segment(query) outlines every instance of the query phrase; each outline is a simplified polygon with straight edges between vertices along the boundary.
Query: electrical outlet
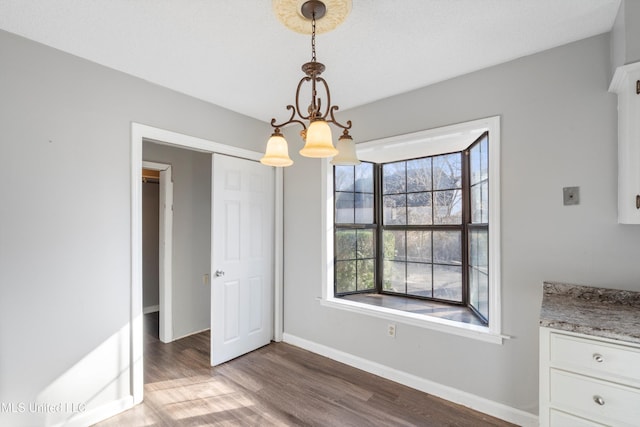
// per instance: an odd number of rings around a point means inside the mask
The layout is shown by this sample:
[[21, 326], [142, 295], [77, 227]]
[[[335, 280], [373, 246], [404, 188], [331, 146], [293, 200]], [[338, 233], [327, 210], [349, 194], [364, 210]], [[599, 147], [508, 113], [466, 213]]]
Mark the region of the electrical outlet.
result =
[[388, 324], [388, 327], [387, 332], [388, 336], [395, 338], [396, 334], [396, 325], [394, 324]]
[[563, 203], [565, 206], [572, 205], [578, 205], [580, 201], [579, 198], [579, 187], [563, 187]]

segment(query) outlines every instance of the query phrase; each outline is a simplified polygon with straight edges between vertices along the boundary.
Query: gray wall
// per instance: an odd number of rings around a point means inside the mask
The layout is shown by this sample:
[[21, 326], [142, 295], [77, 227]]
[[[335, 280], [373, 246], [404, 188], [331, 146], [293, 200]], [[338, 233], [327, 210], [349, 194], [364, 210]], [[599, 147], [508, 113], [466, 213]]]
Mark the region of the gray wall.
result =
[[143, 299], [143, 308], [146, 309], [159, 305], [159, 186], [158, 182], [143, 182], [142, 187], [142, 255]]
[[211, 155], [189, 150], [161, 145], [144, 141], [143, 146], [143, 160], [172, 165], [173, 193], [174, 198], [173, 205], [172, 304], [173, 338], [176, 339], [210, 327], [210, 284], [203, 284], [203, 274], [210, 274], [211, 246]]
[[[285, 172], [285, 332], [298, 337], [534, 414], [538, 407], [538, 321], [543, 281], [548, 280], [640, 291], [640, 266], [637, 246], [640, 241], [640, 227], [616, 224], [617, 146], [616, 96], [607, 92], [610, 74], [609, 35], [601, 35], [340, 113], [354, 122], [352, 136], [360, 142], [497, 115], [501, 115], [502, 273], [503, 332], [512, 337], [503, 346], [406, 325], [398, 325], [396, 339], [390, 341], [386, 335], [386, 321], [322, 306], [315, 300], [321, 293], [320, 210], [320, 162], [300, 158], [293, 149], [296, 163]], [[581, 204], [568, 207], [562, 206], [562, 187], [580, 186]]]
[[[0, 30], [0, 227], [0, 402], [86, 402], [88, 412], [130, 394], [129, 348], [131, 277], [131, 121], [261, 152], [271, 128], [266, 124], [58, 51]], [[10, 413], [0, 413], [0, 425], [42, 425], [68, 418], [74, 414]]]
[[636, 0], [622, 0], [612, 31], [611, 59], [613, 71], [619, 66], [640, 61], [640, 1]]

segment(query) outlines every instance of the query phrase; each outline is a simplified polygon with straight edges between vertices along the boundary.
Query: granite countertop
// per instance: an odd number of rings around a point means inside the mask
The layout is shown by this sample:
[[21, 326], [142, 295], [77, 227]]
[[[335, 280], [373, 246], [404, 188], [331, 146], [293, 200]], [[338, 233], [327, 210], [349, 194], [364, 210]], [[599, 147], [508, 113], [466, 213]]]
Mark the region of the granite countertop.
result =
[[545, 282], [543, 286], [543, 298], [540, 317], [540, 326], [640, 344], [640, 292], [627, 291], [592, 287], [557, 283]]

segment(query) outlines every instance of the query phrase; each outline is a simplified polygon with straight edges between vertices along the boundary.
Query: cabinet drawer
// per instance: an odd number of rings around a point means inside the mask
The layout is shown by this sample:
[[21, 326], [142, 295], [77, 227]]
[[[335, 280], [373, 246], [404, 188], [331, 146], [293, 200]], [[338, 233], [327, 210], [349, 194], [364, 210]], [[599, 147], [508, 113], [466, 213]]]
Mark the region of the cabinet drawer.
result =
[[585, 370], [593, 374], [597, 374], [608, 378], [614, 376], [637, 382], [640, 382], [640, 350], [622, 345], [610, 344], [605, 342], [585, 339], [556, 333], [552, 333], [550, 339], [550, 359], [555, 366], [564, 368]]
[[553, 408], [550, 412], [550, 426], [553, 427], [605, 427], [605, 425], [597, 423], [556, 410]]
[[583, 417], [607, 423], [614, 420], [616, 425], [637, 426], [640, 419], [640, 390], [624, 386], [566, 372], [558, 369], [550, 369], [550, 400], [553, 407], [564, 409], [568, 412], [578, 414]]

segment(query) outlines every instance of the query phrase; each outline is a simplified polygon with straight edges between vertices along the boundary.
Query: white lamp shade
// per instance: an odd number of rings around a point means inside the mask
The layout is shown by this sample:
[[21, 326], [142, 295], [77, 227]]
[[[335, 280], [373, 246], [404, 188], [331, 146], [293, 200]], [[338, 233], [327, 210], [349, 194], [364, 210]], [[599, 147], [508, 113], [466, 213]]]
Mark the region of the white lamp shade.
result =
[[265, 154], [260, 160], [261, 163], [265, 165], [279, 167], [285, 167], [294, 164], [288, 154], [288, 146], [284, 137], [280, 134], [275, 133], [271, 136], [267, 143], [267, 146]]
[[334, 157], [339, 151], [333, 146], [332, 139], [331, 130], [327, 122], [323, 120], [316, 120], [311, 122], [309, 128], [307, 129], [305, 145], [300, 152], [301, 156], [316, 158]]
[[356, 149], [355, 144], [352, 138], [348, 135], [342, 135], [339, 139], [337, 144], [338, 154], [334, 157], [330, 163], [334, 165], [357, 165], [361, 163], [356, 154]]

